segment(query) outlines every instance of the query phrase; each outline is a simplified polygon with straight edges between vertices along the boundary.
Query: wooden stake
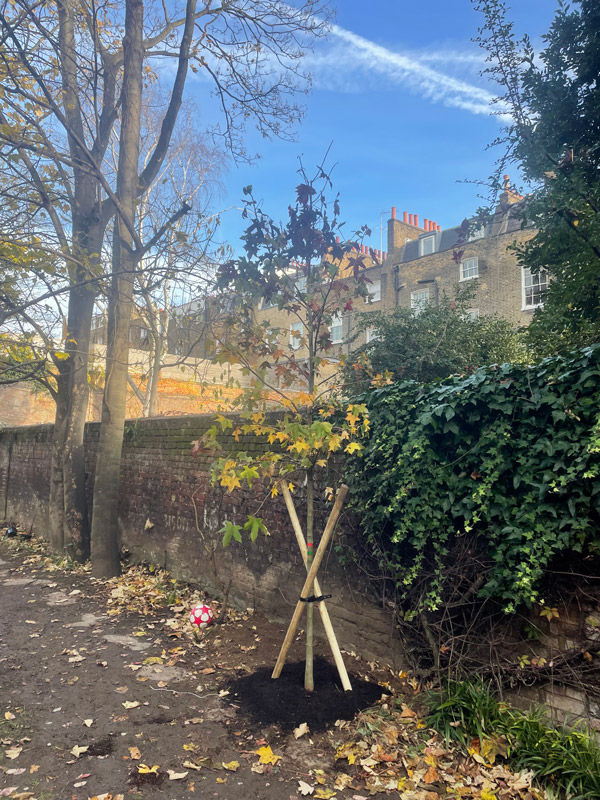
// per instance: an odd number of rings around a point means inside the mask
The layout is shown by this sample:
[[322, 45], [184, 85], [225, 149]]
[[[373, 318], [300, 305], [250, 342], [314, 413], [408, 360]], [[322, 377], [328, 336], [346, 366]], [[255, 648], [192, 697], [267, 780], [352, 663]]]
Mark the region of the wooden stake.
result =
[[[319, 544], [301, 592], [300, 597], [306, 598], [314, 581], [340, 514], [349, 487], [343, 484], [337, 493], [335, 502]], [[271, 677], [275, 679], [280, 676], [285, 660], [298, 626], [306, 602], [300, 599], [297, 604], [291, 620], [274, 669]]]
[[[340, 678], [344, 691], [351, 691], [352, 688], [335, 633], [328, 612], [325, 601], [321, 601], [317, 604], [325, 631]], [[307, 546], [287, 482], [281, 481], [280, 486], [292, 524], [305, 566], [307, 566]], [[318, 579], [314, 580], [314, 592], [318, 597], [322, 594]]]

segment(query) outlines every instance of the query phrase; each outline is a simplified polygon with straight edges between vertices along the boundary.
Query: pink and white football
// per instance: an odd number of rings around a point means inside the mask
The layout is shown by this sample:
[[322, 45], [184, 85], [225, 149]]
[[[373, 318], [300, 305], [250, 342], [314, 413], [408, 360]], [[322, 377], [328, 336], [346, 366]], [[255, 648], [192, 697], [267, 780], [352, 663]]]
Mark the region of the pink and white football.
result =
[[197, 625], [201, 628], [208, 627], [213, 622], [214, 616], [212, 609], [206, 605], [199, 606], [195, 606], [190, 612], [189, 619], [191, 624]]

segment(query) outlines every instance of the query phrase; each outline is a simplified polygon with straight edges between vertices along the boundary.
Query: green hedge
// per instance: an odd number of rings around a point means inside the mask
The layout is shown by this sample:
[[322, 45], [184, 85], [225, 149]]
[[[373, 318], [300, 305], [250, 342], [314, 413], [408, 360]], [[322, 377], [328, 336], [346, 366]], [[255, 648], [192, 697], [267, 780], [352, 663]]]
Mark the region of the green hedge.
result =
[[480, 594], [500, 600], [507, 611], [536, 599], [540, 580], [552, 559], [562, 552], [597, 548], [600, 504], [600, 344], [563, 357], [550, 358], [531, 368], [506, 364], [483, 367], [467, 378], [454, 378], [428, 387], [413, 382], [396, 384], [371, 391], [365, 398], [370, 410], [371, 429], [361, 458], [350, 463], [348, 479], [369, 547], [393, 574], [398, 587], [405, 593], [418, 581], [426, 582], [421, 609], [435, 610], [443, 604], [443, 575], [457, 537], [471, 534], [485, 549], [492, 565]]

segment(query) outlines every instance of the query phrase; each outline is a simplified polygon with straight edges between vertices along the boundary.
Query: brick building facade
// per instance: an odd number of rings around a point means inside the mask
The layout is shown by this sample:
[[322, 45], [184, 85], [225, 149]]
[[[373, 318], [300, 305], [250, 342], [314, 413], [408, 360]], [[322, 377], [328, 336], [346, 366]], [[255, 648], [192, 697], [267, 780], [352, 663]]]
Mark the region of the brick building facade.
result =
[[[497, 315], [506, 319], [516, 327], [528, 325], [535, 309], [542, 303], [547, 281], [546, 274], [534, 275], [518, 265], [514, 245], [523, 243], [536, 234], [533, 228], [523, 226], [521, 215], [523, 198], [511, 190], [505, 175], [505, 186], [494, 212], [478, 230], [467, 224], [444, 229], [426, 218], [420, 226], [418, 215], [404, 213], [401, 220], [393, 207], [387, 230], [387, 253], [363, 247], [369, 282], [369, 300], [354, 299], [352, 311], [345, 312], [332, 321], [331, 336], [334, 346], [328, 355], [334, 358], [368, 341], [370, 330], [357, 334], [358, 317], [365, 312], [391, 313], [397, 308], [413, 308], [417, 314], [427, 304], [439, 304], [445, 297], [454, 298], [458, 287], [468, 287], [473, 290], [468, 313], [473, 316]], [[286, 330], [291, 342], [295, 332], [301, 336], [302, 324], [285, 312], [274, 307], [257, 309], [258, 320], [268, 319], [270, 325]], [[302, 358], [303, 352], [299, 345], [296, 358]], [[300, 268], [297, 280], [303, 280]]]

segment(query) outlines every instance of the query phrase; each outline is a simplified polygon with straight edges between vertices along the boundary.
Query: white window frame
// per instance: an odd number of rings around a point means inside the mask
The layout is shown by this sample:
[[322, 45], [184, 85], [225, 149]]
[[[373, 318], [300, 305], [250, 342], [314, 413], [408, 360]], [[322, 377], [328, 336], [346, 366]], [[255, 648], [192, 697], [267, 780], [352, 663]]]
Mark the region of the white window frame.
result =
[[466, 259], [460, 262], [460, 270], [459, 281], [464, 281], [479, 278], [479, 270], [478, 257], [474, 256]]
[[[419, 246], [420, 256], [430, 255], [436, 252], [436, 234], [431, 235], [422, 237], [419, 241]], [[431, 242], [431, 250], [426, 252], [426, 243]]]
[[[341, 313], [337, 312], [332, 315], [331, 325], [330, 323], [329, 328], [332, 344], [339, 344], [343, 342], [343, 319]], [[336, 330], [339, 329], [339, 338], [334, 334], [334, 330]]]
[[420, 314], [430, 302], [430, 291], [428, 287], [424, 289], [421, 289], [411, 292], [411, 308], [416, 315]]
[[372, 283], [368, 286], [369, 298], [368, 302], [371, 303], [381, 302], [381, 279], [370, 282]]
[[[543, 306], [544, 302], [542, 298], [538, 303], [527, 303], [527, 290], [537, 286], [537, 292], [532, 292], [532, 296], [537, 293], [541, 299], [548, 286], [548, 276], [546, 270], [541, 270], [532, 275], [530, 268], [522, 267], [521, 272], [522, 296], [522, 311], [534, 310]], [[537, 283], [533, 283], [534, 279]]]
[[380, 338], [378, 332], [377, 328], [371, 327], [373, 328], [367, 328], [365, 332], [365, 336], [366, 344], [368, 344]]
[[[303, 345], [301, 340], [304, 334], [304, 327], [302, 321], [291, 323], [290, 328], [289, 344], [291, 349], [295, 350], [299, 349]], [[294, 336], [292, 332], [296, 332], [300, 334], [300, 337]]]

